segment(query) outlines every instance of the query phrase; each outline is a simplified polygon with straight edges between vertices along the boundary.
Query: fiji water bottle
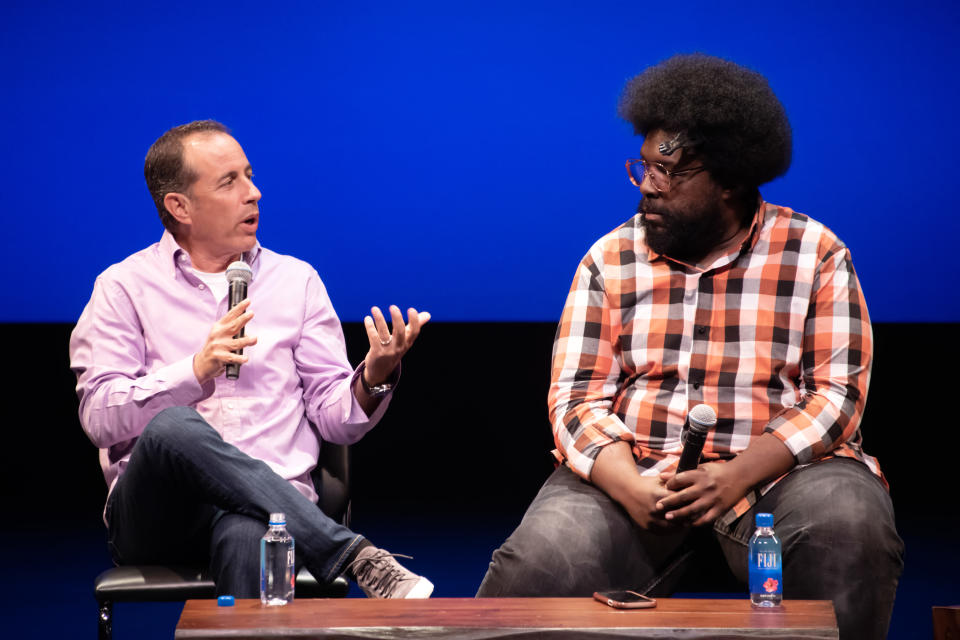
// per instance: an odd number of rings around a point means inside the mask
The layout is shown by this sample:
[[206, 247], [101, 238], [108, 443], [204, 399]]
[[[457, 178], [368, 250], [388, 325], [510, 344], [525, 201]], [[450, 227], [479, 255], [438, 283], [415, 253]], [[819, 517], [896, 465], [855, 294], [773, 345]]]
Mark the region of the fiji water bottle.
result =
[[264, 605], [284, 605], [294, 600], [295, 564], [294, 539], [286, 530], [285, 515], [281, 513], [270, 513], [269, 529], [260, 541], [260, 599]]
[[757, 528], [749, 543], [749, 581], [751, 602], [753, 607], [764, 608], [780, 606], [782, 599], [782, 581], [781, 544], [773, 529], [773, 515], [769, 513], [757, 513], [756, 518]]

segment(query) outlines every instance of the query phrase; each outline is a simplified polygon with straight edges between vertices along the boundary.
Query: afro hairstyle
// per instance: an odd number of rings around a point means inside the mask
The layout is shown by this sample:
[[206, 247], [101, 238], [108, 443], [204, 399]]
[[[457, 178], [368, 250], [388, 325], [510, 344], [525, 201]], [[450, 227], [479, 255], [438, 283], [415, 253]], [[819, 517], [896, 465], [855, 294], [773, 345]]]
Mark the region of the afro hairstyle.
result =
[[619, 114], [633, 125], [635, 133], [644, 136], [657, 129], [672, 133], [683, 133], [691, 142], [685, 146], [695, 151], [715, 180], [726, 188], [743, 187], [751, 190], [786, 173], [791, 163], [792, 147], [791, 129], [784, 108], [762, 75], [729, 61], [703, 54], [686, 54], [674, 56], [647, 69], [626, 84], [619, 102]]

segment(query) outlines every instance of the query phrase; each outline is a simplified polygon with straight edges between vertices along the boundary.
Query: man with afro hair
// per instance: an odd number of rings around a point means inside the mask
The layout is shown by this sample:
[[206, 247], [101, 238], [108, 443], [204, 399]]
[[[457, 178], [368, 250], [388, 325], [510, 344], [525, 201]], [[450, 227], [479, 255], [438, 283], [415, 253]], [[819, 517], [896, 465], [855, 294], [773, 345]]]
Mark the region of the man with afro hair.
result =
[[[842, 638], [884, 638], [902, 565], [902, 543], [895, 529], [892, 504], [877, 460], [864, 452], [860, 427], [872, 360], [872, 334], [867, 309], [848, 249], [828, 228], [801, 213], [763, 201], [758, 186], [786, 173], [791, 161], [791, 129], [784, 109], [763, 76], [723, 59], [698, 54], [673, 56], [627, 82], [619, 111], [643, 139], [638, 158], [627, 160], [628, 176], [643, 194], [635, 216], [596, 242], [578, 266], [556, 335], [548, 403], [559, 463], [515, 531], [495, 553], [478, 596], [588, 596], [601, 589], [630, 589], [651, 595], [670, 595], [688, 570], [700, 567], [709, 554], [722, 555], [733, 576], [747, 588], [749, 543], [758, 513], [772, 513], [782, 546], [783, 596], [789, 599], [829, 599], [834, 603]], [[707, 436], [699, 465], [677, 471], [691, 409], [717, 419]]]

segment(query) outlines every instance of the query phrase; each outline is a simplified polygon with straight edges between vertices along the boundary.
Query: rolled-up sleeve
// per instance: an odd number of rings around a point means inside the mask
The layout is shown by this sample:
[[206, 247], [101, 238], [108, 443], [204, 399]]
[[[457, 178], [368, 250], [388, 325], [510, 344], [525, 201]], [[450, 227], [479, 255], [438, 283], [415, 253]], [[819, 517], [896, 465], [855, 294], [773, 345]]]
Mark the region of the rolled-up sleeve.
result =
[[801, 401], [772, 419], [765, 429], [782, 440], [800, 464], [811, 462], [832, 451], [856, 433], [865, 404], [872, 359], [872, 331], [864, 298], [848, 250], [841, 244], [834, 242], [822, 248], [822, 256], [813, 286], [813, 296], [804, 327], [802, 359]]
[[615, 324], [605, 294], [599, 249], [594, 249], [580, 264], [567, 298], [554, 343], [552, 362], [552, 376], [548, 399], [549, 415], [558, 452], [572, 470], [588, 480], [595, 460], [602, 447], [621, 440], [634, 442], [634, 435], [613, 411], [615, 397], [620, 388], [621, 366], [613, 348], [612, 328]]

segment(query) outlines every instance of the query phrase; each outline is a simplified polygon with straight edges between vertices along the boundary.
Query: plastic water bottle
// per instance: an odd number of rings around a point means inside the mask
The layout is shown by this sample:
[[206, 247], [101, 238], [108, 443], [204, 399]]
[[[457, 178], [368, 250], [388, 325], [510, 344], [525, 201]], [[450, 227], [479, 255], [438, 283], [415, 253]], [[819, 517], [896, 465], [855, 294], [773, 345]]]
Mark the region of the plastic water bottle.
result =
[[755, 520], [757, 528], [749, 543], [749, 575], [750, 597], [752, 606], [760, 608], [777, 607], [781, 605], [783, 588], [782, 581], [782, 563], [781, 544], [773, 529], [773, 515], [769, 513], [758, 513]]
[[284, 605], [294, 600], [295, 566], [294, 538], [286, 530], [285, 514], [281, 513], [270, 513], [269, 529], [260, 541], [260, 599], [264, 605]]

